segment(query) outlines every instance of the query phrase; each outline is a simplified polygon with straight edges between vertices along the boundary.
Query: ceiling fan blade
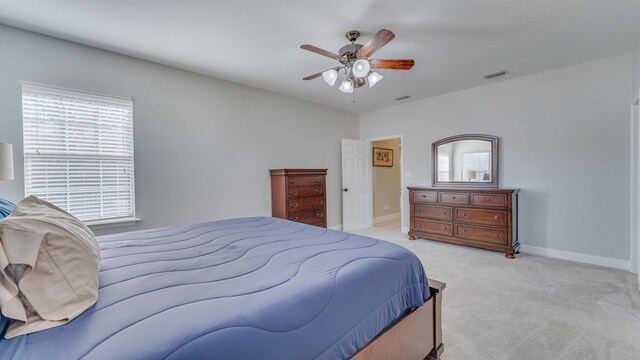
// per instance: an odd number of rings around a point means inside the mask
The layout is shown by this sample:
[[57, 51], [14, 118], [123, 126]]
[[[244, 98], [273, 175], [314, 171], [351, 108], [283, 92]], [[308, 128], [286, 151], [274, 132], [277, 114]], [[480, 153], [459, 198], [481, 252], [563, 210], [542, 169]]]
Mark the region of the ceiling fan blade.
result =
[[300, 48], [301, 48], [308, 51], [321, 55], [340, 61], [342, 59], [338, 55], [322, 49], [316, 47], [312, 45], [301, 45]]
[[387, 29], [382, 29], [377, 32], [375, 36], [370, 40], [356, 53], [358, 57], [363, 57], [368, 58], [375, 52], [384, 46], [388, 43], [395, 38], [395, 34]]
[[378, 59], [374, 59], [370, 61], [371, 68], [382, 69], [404, 70], [408, 70], [412, 68], [415, 63], [413, 59], [394, 60]]
[[355, 78], [354, 81], [354, 87], [357, 88], [364, 86], [366, 83], [366, 82], [365, 78]]
[[311, 80], [316, 78], [322, 76], [322, 73], [324, 72], [318, 72], [320, 73], [316, 73], [303, 78], [303, 80]]
[[345, 66], [339, 66], [334, 68], [328, 69], [324, 71], [310, 75], [302, 79], [305, 80], [311, 80], [321, 76], [325, 71], [332, 70], [340, 71]]

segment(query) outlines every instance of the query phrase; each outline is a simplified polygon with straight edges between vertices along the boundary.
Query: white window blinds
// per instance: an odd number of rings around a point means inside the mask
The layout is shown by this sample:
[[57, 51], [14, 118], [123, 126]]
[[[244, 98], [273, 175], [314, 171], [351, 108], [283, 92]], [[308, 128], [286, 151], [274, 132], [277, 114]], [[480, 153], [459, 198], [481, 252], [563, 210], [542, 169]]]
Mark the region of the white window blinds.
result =
[[24, 148], [25, 194], [38, 196], [59, 206], [85, 222], [99, 222], [107, 220], [130, 219], [135, 218], [132, 99], [113, 97], [24, 83], [22, 87]]

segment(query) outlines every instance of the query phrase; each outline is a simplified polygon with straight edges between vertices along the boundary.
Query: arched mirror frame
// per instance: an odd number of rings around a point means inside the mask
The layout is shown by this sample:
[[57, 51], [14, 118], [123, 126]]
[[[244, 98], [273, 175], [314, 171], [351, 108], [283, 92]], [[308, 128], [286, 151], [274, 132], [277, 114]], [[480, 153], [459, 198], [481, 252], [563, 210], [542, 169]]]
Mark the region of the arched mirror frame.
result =
[[[453, 187], [476, 188], [498, 188], [499, 160], [499, 139], [497, 136], [477, 134], [466, 134], [462, 135], [458, 135], [445, 138], [433, 143], [432, 146], [432, 183], [434, 187]], [[439, 146], [463, 140], [476, 140], [487, 141], [491, 143], [491, 182], [485, 182], [453, 181], [439, 181], [437, 176], [438, 172], [438, 157], [437, 150]]]

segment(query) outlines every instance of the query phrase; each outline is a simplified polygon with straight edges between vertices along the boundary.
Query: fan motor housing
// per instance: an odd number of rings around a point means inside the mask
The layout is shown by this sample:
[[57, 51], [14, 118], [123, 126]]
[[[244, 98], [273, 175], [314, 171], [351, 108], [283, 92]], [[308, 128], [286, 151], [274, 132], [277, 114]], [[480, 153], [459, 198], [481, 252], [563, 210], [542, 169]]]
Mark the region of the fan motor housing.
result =
[[359, 49], [363, 47], [363, 45], [359, 44], [351, 43], [340, 48], [339, 53], [342, 59], [341, 60], [342, 63], [345, 64], [351, 61], [353, 61], [357, 59], [357, 55], [356, 54]]

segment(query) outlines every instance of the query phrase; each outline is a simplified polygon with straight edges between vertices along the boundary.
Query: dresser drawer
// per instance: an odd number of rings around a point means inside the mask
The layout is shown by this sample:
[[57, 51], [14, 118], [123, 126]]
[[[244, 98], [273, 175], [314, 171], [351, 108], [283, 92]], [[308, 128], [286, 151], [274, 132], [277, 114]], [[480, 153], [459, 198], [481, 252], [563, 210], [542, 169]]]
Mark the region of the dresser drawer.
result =
[[321, 221], [313, 222], [308, 223], [308, 225], [311, 225], [319, 227], [326, 227], [325, 224], [324, 220], [319, 220]]
[[453, 218], [452, 214], [453, 212], [451, 207], [436, 206], [426, 205], [413, 205], [413, 216], [421, 218], [435, 219], [438, 220], [452, 220]]
[[300, 198], [307, 197], [320, 196], [324, 194], [324, 186], [307, 186], [303, 187], [293, 187], [289, 188], [288, 192], [289, 198]]
[[288, 178], [287, 182], [288, 182], [289, 187], [305, 186], [318, 185], [324, 185], [325, 181], [324, 176], [293, 176]]
[[507, 194], [483, 194], [475, 193], [471, 195], [471, 204], [477, 206], [498, 207], [502, 207], [507, 208]]
[[319, 223], [324, 220], [325, 216], [324, 210], [317, 210], [315, 211], [298, 212], [288, 215], [288, 219], [292, 221], [313, 224]]
[[439, 201], [441, 204], [464, 205], [469, 204], [469, 193], [455, 193], [441, 192], [439, 195]]
[[428, 233], [449, 236], [453, 236], [453, 228], [452, 223], [446, 222], [442, 222], [416, 219], [412, 221], [412, 230]]
[[460, 238], [471, 240], [480, 241], [494, 244], [505, 245], [507, 244], [507, 229], [496, 229], [485, 227], [474, 226], [466, 225], [456, 225], [456, 236]]
[[507, 212], [498, 210], [489, 210], [469, 208], [457, 208], [455, 211], [456, 217], [456, 221], [483, 224], [503, 226], [507, 226]]
[[289, 199], [287, 204], [289, 212], [311, 210], [324, 209], [325, 201], [323, 196], [315, 196], [317, 197], [299, 198]]
[[437, 192], [433, 191], [412, 191], [411, 194], [411, 201], [414, 202], [433, 203], [437, 203], [438, 199]]

